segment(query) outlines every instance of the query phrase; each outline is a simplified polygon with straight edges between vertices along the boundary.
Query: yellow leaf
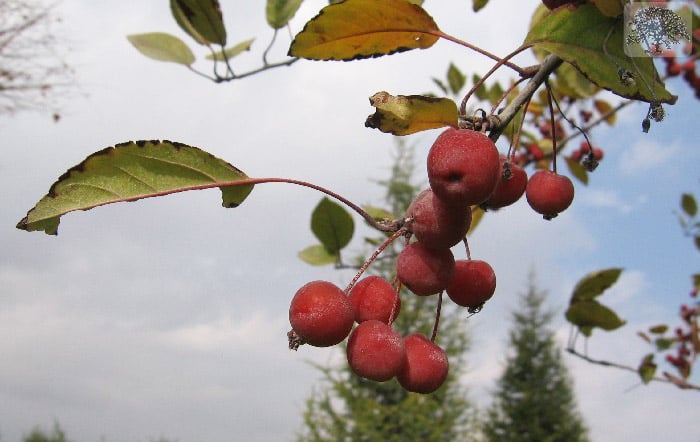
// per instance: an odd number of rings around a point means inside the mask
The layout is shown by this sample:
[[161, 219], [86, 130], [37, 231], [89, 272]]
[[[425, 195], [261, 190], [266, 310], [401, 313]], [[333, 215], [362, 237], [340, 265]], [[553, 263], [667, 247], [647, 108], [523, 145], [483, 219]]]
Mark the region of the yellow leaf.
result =
[[383, 132], [398, 135], [406, 135], [420, 131], [449, 126], [457, 127], [458, 119], [458, 110], [455, 102], [447, 98], [439, 98], [416, 95], [404, 96], [400, 95], [395, 96], [383, 91], [375, 94], [370, 98], [370, 104], [376, 108], [375, 113], [369, 116], [364, 126], [378, 129]]
[[[595, 108], [601, 116], [604, 116], [613, 110], [613, 106], [606, 101], [597, 99], [593, 103]], [[616, 120], [616, 113], [612, 113], [606, 117], [605, 120], [609, 125], [613, 125]]]
[[375, 57], [418, 48], [424, 49], [433, 45], [440, 38], [433, 33], [440, 32], [435, 22], [420, 6], [404, 0], [347, 0], [340, 3], [330, 5], [322, 9], [318, 15], [307, 22], [303, 30], [296, 36], [289, 49], [290, 56], [316, 60], [350, 60]]

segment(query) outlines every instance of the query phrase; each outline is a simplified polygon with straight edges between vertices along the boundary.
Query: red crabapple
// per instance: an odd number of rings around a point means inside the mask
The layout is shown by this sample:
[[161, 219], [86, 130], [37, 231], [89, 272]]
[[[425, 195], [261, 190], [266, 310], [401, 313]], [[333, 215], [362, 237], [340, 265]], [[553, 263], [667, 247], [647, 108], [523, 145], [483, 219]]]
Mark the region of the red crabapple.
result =
[[566, 176], [557, 174], [550, 170], [541, 170], [534, 173], [529, 180], [526, 189], [526, 197], [529, 204], [533, 210], [543, 215], [545, 219], [550, 219], [557, 216], [561, 212], [567, 209], [573, 201], [574, 195], [574, 186], [570, 179]]
[[364, 378], [380, 382], [386, 381], [396, 376], [405, 361], [406, 355], [403, 338], [389, 325], [383, 322], [375, 320], [368, 320], [358, 325], [349, 335], [346, 351], [347, 359], [350, 367], [354, 373]]
[[398, 279], [416, 295], [423, 296], [435, 294], [445, 289], [449, 283], [454, 272], [454, 256], [450, 249], [432, 249], [419, 242], [415, 242], [408, 245], [402, 250], [397, 259], [396, 268]]
[[355, 321], [359, 323], [369, 320], [378, 320], [385, 323], [389, 323], [393, 311], [394, 317], [398, 315], [401, 305], [400, 298], [397, 294], [393, 286], [386, 280], [378, 276], [369, 276], [360, 280], [354, 285], [349, 294], [348, 298], [353, 309]]
[[427, 169], [430, 185], [436, 196], [450, 204], [457, 205], [463, 207], [481, 203], [487, 199], [495, 189], [499, 176], [499, 154], [494, 142], [483, 133], [471, 130], [463, 130], [452, 128], [448, 128], [437, 137], [428, 154], [427, 161]]
[[481, 205], [487, 209], [496, 209], [511, 205], [520, 199], [524, 193], [527, 183], [527, 173], [518, 165], [513, 162], [508, 162], [508, 179], [504, 174], [504, 166], [507, 160], [505, 156], [500, 156], [500, 166], [499, 179], [493, 194]]
[[353, 309], [344, 292], [338, 287], [330, 282], [317, 280], [307, 283], [297, 291], [291, 302], [289, 310], [289, 320], [293, 330], [304, 342], [313, 346], [322, 347], [332, 346], [341, 342], [348, 336], [354, 323]]
[[422, 244], [434, 248], [449, 248], [460, 242], [465, 236], [471, 224], [471, 209], [449, 205], [437, 197], [431, 189], [427, 189], [417, 195], [407, 209], [406, 217], [410, 219], [406, 224], [409, 229]]
[[487, 262], [479, 260], [457, 260], [455, 263], [455, 272], [452, 280], [448, 286], [446, 291], [450, 299], [458, 305], [472, 309], [478, 309], [481, 305], [492, 297], [495, 291], [496, 285], [496, 276], [492, 268]]
[[401, 386], [408, 391], [425, 394], [431, 393], [438, 389], [443, 384], [447, 377], [449, 370], [449, 364], [447, 355], [444, 350], [420, 333], [408, 334], [404, 339], [404, 343], [406, 355], [405, 363], [397, 375], [397, 378]]

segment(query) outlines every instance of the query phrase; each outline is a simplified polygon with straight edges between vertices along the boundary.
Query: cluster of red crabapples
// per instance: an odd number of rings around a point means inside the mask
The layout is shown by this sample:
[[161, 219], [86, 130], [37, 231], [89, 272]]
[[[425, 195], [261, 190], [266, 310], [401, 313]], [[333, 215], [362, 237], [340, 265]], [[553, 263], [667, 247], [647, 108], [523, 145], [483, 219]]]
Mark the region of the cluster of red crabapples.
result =
[[417, 195], [408, 207], [401, 228], [388, 241], [404, 236], [407, 243], [396, 259], [396, 277], [392, 283], [378, 276], [359, 277], [383, 249], [379, 248], [345, 290], [327, 281], [312, 281], [300, 288], [291, 301], [289, 318], [292, 330], [288, 333], [290, 348], [296, 349], [301, 344], [323, 347], [336, 345], [348, 338], [346, 350], [347, 359], [352, 372], [364, 378], [381, 382], [396, 378], [402, 387], [411, 392], [431, 393], [443, 384], [448, 374], [449, 364], [446, 352], [435, 343], [439, 313], [439, 307], [432, 338], [414, 332], [403, 337], [391, 326], [402, 306], [399, 295], [402, 285], [417, 296], [440, 296], [439, 306], [444, 292], [455, 303], [473, 313], [477, 313], [495, 292], [496, 278], [493, 268], [485, 261], [472, 259], [467, 246], [467, 259], [455, 260], [451, 248], [464, 241], [471, 224], [473, 206], [494, 210], [513, 204], [525, 194], [531, 207], [547, 219], [551, 219], [570, 205], [573, 199], [574, 187], [569, 179], [550, 170], [538, 170], [529, 179], [523, 169], [499, 153], [493, 141], [483, 133], [472, 130], [449, 128], [438, 136], [427, 156], [427, 173], [430, 187]]

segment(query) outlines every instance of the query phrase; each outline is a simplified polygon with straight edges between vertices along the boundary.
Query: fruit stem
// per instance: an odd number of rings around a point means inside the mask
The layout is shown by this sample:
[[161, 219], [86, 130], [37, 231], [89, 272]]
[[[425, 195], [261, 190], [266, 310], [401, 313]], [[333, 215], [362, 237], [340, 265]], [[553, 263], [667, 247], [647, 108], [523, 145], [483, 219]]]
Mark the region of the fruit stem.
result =
[[374, 253], [370, 256], [360, 268], [354, 277], [345, 289], [344, 291], [347, 296], [361, 276], [366, 270], [389, 245], [395, 240], [406, 233], [407, 231], [406, 227], [402, 227], [397, 231], [395, 232], [376, 249]]
[[466, 236], [463, 238], [463, 242], [465, 246], [467, 258], [469, 260], [472, 260], [470, 250], [467, 237]]
[[433, 342], [434, 343], [437, 337], [438, 332], [438, 328], [441, 314], [441, 309], [443, 296], [443, 292], [441, 291], [438, 295], [438, 299], [435, 319], [431, 336], [431, 342]]
[[556, 128], [555, 113], [553, 102], [553, 93], [550, 86], [548, 79], [545, 79], [544, 82], [546, 88], [547, 94], [547, 98], [548, 106], [550, 114], [550, 123], [552, 138], [552, 169], [554, 173], [557, 173], [557, 140], [558, 134]]
[[[466, 105], [470, 97], [484, 84], [485, 80], [493, 74], [497, 70], [504, 65], [511, 67], [511, 66], [508, 60], [531, 46], [532, 45], [522, 45], [502, 59], [498, 59], [497, 57], [490, 57], [497, 61], [497, 62], [480, 80], [476, 82], [463, 98], [460, 107], [460, 116], [463, 117], [466, 115]], [[526, 72], [520, 68], [515, 70], [523, 77], [526, 78]]]

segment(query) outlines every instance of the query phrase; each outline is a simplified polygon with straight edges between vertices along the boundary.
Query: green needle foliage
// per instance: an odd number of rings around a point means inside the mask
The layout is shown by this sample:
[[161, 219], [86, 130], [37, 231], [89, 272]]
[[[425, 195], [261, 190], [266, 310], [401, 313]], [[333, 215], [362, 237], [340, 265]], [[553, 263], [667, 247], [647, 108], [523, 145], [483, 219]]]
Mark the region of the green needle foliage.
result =
[[549, 329], [553, 313], [542, 308], [547, 294], [538, 290], [531, 277], [528, 290], [521, 298], [519, 308], [512, 313], [513, 327], [510, 334], [509, 343], [511, 351], [507, 358], [505, 371], [499, 380], [492, 407], [488, 410], [487, 419], [484, 425], [484, 434], [487, 441], [532, 442], [588, 442], [586, 426], [578, 412], [572, 387], [573, 383], [563, 362], [561, 350], [555, 342], [553, 330]]
[[[444, 304], [436, 342], [447, 351], [450, 362], [450, 374], [444, 385], [434, 393], [427, 395], [406, 392], [395, 379], [382, 383], [366, 380], [355, 375], [344, 361], [336, 366], [329, 367], [317, 366], [322, 375], [322, 381], [307, 400], [304, 415], [304, 426], [296, 440], [307, 442], [332, 441], [382, 441], [389, 442], [422, 441], [472, 441], [472, 435], [477, 433], [474, 420], [475, 411], [458, 379], [464, 368], [464, 355], [469, 345], [464, 314], [450, 312], [449, 300]], [[419, 188], [410, 182], [414, 173], [413, 149], [402, 144], [397, 144], [397, 155], [388, 180], [379, 182], [386, 190], [385, 202], [389, 211], [402, 215]], [[401, 312], [393, 326], [402, 335], [419, 332], [431, 337], [437, 304], [437, 296], [421, 297], [406, 292], [401, 294], [402, 303]], [[396, 250], [389, 248], [370, 267], [370, 271], [391, 281], [394, 276]]]

